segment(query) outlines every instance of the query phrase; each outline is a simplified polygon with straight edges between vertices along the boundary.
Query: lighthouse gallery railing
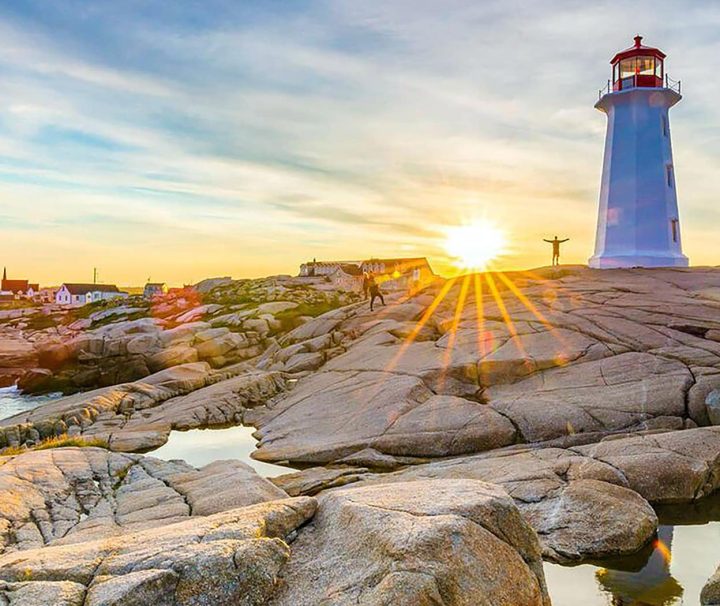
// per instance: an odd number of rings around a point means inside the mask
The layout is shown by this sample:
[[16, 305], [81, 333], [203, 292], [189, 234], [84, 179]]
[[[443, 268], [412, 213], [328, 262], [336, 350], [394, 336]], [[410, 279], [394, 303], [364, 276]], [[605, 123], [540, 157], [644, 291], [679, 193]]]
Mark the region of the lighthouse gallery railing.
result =
[[[665, 82], [663, 88], [667, 88], [681, 95], [681, 81], [672, 79], [665, 73]], [[621, 89], [624, 90], [635, 88], [637, 88], [637, 75], [624, 78], [623, 77]], [[608, 79], [606, 86], [598, 90], [598, 98], [601, 99], [606, 94], [615, 92], [612, 81]]]

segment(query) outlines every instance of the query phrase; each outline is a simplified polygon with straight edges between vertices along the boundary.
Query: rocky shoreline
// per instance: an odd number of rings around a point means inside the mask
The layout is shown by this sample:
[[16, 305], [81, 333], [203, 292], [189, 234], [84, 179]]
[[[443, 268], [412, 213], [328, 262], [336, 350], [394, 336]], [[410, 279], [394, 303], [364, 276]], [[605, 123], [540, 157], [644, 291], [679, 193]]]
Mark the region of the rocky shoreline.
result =
[[[659, 522], [652, 506], [696, 502], [720, 489], [720, 370], [720, 269], [592, 271], [582, 267], [442, 281], [415, 295], [390, 294], [387, 306], [371, 314], [364, 303], [345, 300], [322, 285], [283, 278], [211, 284], [197, 306], [132, 320], [113, 313], [60, 343], [39, 347], [27, 380], [41, 386], [41, 375], [70, 381], [78, 389], [90, 372], [94, 388], [108, 376], [102, 365], [139, 368], [132, 360], [143, 359], [141, 376], [72, 395], [0, 422], [0, 446], [21, 453], [0, 458], [0, 596], [40, 604], [134, 604], [132, 595], [160, 604], [549, 604], [541, 561], [569, 562], [634, 553], [653, 539]], [[239, 423], [257, 427], [257, 459], [305, 468], [267, 481], [239, 462], [217, 462], [198, 470], [180, 462], [165, 463], [141, 453], [165, 443], [171, 431]], [[100, 441], [108, 447], [29, 450], [54, 435]], [[717, 578], [703, 591], [703, 604], [717, 604]], [[47, 360], [61, 350], [75, 352], [55, 368]], [[325, 307], [335, 308], [313, 317], [300, 314]], [[4, 330], [24, 330], [16, 318]]]

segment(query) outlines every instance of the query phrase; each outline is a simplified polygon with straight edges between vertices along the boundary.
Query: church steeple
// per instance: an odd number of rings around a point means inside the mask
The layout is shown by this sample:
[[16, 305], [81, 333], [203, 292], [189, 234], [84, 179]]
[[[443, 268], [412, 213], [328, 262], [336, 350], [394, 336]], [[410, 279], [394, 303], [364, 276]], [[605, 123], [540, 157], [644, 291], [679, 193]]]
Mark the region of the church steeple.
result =
[[2, 280], [5, 281], [7, 280], [7, 274], [6, 267], [4, 267], [3, 270], [3, 276]]

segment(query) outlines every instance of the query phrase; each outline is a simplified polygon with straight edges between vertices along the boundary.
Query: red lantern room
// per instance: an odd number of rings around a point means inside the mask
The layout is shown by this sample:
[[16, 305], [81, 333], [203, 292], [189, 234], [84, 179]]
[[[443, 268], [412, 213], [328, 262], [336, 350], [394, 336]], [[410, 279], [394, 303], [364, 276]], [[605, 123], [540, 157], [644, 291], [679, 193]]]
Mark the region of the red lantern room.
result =
[[638, 87], [655, 88], [663, 87], [664, 69], [663, 63], [666, 56], [663, 52], [656, 48], [641, 45], [642, 36], [636, 35], [634, 39], [635, 45], [616, 54], [610, 62], [613, 67], [612, 90], [617, 91]]

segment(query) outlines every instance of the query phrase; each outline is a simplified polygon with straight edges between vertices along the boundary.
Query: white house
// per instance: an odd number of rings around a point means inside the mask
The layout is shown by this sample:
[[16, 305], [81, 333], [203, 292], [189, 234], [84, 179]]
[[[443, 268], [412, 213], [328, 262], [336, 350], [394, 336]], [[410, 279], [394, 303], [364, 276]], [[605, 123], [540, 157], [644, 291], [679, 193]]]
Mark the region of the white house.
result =
[[123, 297], [127, 297], [129, 293], [121, 292], [116, 285], [88, 284], [63, 283], [55, 295], [55, 302], [60, 305], [82, 305], [98, 301]]

